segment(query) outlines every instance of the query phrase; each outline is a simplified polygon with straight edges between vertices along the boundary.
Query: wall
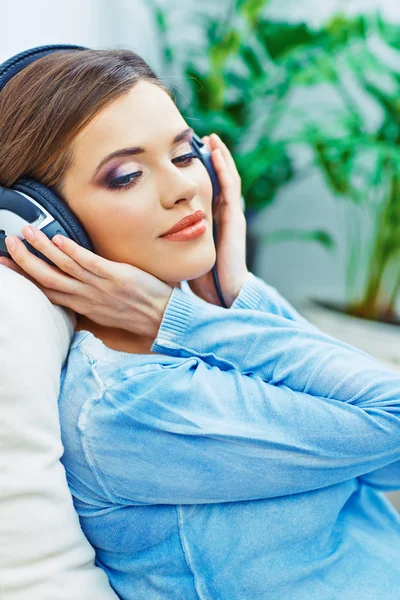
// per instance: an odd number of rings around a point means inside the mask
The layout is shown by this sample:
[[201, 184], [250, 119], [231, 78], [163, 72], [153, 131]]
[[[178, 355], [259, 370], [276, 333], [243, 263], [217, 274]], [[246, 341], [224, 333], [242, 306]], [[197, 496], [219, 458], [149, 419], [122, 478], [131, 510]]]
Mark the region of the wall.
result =
[[113, 27], [114, 18], [108, 18], [111, 4], [105, 0], [63, 0], [56, 2], [49, 0], [35, 0], [34, 2], [26, 1], [4, 2], [2, 9], [2, 30], [0, 44], [0, 60], [2, 61], [19, 52], [29, 48], [46, 44], [62, 43], [97, 47], [102, 47], [112, 42], [114, 36]]

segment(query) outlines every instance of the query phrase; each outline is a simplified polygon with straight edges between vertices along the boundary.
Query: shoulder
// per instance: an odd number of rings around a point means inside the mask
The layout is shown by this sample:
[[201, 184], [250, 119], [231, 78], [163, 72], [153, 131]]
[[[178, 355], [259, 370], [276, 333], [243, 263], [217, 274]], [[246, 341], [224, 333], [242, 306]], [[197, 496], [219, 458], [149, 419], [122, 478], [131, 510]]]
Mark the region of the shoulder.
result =
[[109, 348], [98, 338], [88, 331], [80, 331], [74, 333], [68, 356], [62, 371], [60, 395], [59, 400], [60, 408], [65, 404], [70, 411], [72, 403], [83, 407], [85, 402], [95, 398], [100, 401], [110, 394], [115, 395], [115, 403], [128, 394], [133, 397], [154, 390], [162, 381], [166, 387], [157, 391], [168, 393], [171, 388], [175, 387], [175, 379], [187, 377], [193, 367], [198, 365], [200, 359], [195, 357], [180, 358], [156, 353], [147, 355], [126, 353]]
[[59, 410], [64, 447], [77, 451], [78, 446], [83, 451], [88, 448], [96, 454], [111, 444], [115, 448], [116, 440], [121, 438], [132, 447], [144, 432], [172, 432], [181, 431], [182, 427], [197, 430], [198, 426], [193, 423], [189, 426], [197, 411], [201, 411], [200, 404], [211, 401], [216, 392], [210, 385], [206, 372], [210, 368], [197, 357], [184, 358], [170, 357], [165, 355], [152, 362], [138, 361], [138, 355], [132, 355], [130, 359], [123, 357], [116, 361], [108, 362], [87, 353], [88, 349], [83, 339], [71, 352], [62, 382], [59, 400]]

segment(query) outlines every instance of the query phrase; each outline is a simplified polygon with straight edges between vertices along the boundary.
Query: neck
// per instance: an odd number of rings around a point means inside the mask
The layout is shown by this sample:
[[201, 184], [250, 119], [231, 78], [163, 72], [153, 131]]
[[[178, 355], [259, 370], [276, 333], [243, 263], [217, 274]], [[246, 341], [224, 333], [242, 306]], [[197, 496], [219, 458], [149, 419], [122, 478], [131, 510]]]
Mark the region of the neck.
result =
[[77, 324], [74, 331], [84, 330], [91, 332], [94, 336], [98, 338], [109, 348], [123, 352], [139, 354], [151, 354], [151, 347], [154, 341], [151, 337], [139, 336], [122, 329], [102, 326], [92, 321], [85, 316], [77, 314]]

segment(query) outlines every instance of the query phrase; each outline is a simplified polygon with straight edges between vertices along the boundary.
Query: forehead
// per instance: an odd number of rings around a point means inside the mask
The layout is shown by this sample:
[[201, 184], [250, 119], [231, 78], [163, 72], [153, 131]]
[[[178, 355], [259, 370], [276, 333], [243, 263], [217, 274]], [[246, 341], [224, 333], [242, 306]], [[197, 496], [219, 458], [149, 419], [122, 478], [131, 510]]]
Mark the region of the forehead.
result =
[[153, 147], [164, 139], [169, 140], [187, 125], [185, 121], [174, 103], [167, 93], [157, 85], [145, 81], [141, 81], [133, 86], [131, 90], [112, 102], [98, 113], [78, 134], [73, 141], [72, 148], [76, 159], [85, 154], [87, 160], [88, 156], [87, 152], [96, 153], [96, 158], [101, 158], [107, 153], [126, 146], [136, 146]]

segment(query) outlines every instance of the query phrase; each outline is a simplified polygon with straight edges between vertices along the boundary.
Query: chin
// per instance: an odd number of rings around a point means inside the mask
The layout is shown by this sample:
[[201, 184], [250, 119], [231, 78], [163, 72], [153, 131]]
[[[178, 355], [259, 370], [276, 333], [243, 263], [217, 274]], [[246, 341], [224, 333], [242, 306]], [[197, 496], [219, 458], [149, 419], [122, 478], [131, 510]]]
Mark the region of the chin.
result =
[[198, 260], [196, 260], [192, 257], [185, 263], [183, 262], [179, 265], [177, 265], [173, 272], [170, 271], [167, 278], [168, 285], [174, 285], [178, 284], [182, 281], [189, 281], [197, 278], [209, 272], [214, 266], [216, 258], [216, 253], [214, 243], [208, 251], [201, 253]]

